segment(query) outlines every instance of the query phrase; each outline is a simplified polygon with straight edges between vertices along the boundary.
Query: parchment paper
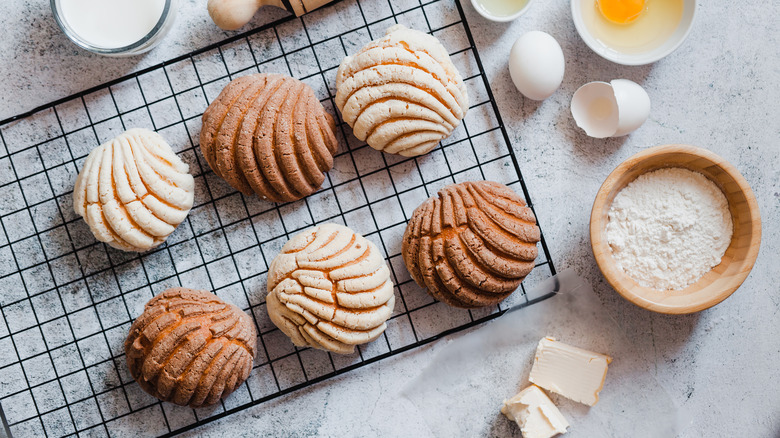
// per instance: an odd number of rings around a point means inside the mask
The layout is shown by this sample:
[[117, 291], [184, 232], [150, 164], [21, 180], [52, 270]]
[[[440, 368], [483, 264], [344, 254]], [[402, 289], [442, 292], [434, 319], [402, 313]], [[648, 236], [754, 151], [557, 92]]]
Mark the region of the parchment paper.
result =
[[520, 436], [519, 428], [499, 413], [502, 402], [527, 386], [535, 349], [539, 340], [545, 336], [552, 336], [568, 344], [613, 356], [599, 402], [591, 408], [546, 391], [571, 424], [566, 437], [654, 437], [674, 437], [679, 433], [682, 422], [674, 402], [653, 376], [652, 367], [626, 338], [587, 283], [571, 271], [565, 271], [539, 284], [530, 294], [531, 298], [558, 291], [553, 297], [528, 307], [511, 310], [493, 322], [452, 342], [438, 353], [427, 367], [401, 390], [401, 395], [411, 400], [424, 417], [434, 435], [440, 437]]

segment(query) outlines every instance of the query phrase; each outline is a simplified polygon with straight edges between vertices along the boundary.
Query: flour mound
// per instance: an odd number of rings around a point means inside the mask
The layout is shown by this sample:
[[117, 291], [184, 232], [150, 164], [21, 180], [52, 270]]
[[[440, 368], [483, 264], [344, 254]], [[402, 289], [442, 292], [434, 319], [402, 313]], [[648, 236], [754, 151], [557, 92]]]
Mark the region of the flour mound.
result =
[[733, 224], [726, 197], [716, 185], [702, 174], [681, 168], [666, 168], [642, 174], [617, 194], [608, 212], [607, 239], [617, 264], [640, 285], [660, 290], [680, 290], [695, 282], [720, 262], [730, 243], [733, 232]]

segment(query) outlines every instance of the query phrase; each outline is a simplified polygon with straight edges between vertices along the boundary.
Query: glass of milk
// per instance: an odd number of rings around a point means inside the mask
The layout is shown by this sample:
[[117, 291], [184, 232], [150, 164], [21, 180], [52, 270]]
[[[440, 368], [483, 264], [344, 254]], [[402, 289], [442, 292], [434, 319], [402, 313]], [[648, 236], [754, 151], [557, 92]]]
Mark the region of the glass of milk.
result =
[[157, 45], [172, 27], [176, 14], [178, 0], [51, 0], [51, 6], [55, 20], [67, 37], [80, 47], [91, 52], [107, 56], [133, 56], [150, 50]]

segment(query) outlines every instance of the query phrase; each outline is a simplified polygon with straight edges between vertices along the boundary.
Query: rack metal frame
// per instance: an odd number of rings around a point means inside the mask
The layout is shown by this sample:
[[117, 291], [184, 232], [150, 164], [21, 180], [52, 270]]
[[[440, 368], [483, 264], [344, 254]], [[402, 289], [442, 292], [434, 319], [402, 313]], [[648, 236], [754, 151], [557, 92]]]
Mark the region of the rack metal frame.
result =
[[[0, 422], [8, 435], [25, 436], [113, 435], [140, 429], [159, 436], [171, 436], [369, 364], [412, 349], [495, 318], [514, 305], [530, 305], [547, 297], [528, 298], [524, 286], [506, 302], [492, 308], [468, 311], [449, 308], [433, 300], [409, 278], [400, 256], [400, 236], [414, 206], [412, 200], [427, 198], [444, 185], [471, 179], [498, 179], [519, 191], [534, 208], [459, 0], [391, 2], [387, 0], [342, 0], [301, 18], [291, 16], [0, 122], [0, 168], [10, 176], [0, 182], [0, 261], [0, 332]], [[450, 53], [474, 70], [464, 80], [478, 98], [457, 133], [425, 157], [409, 158], [384, 155], [355, 140], [343, 120], [337, 119], [340, 144], [335, 166], [320, 192], [296, 203], [272, 204], [238, 194], [216, 178], [199, 153], [197, 138], [202, 111], [228, 81], [242, 74], [278, 69], [311, 84], [331, 113], [335, 112], [333, 83], [336, 67], [323, 53], [342, 57], [357, 48], [347, 46], [354, 39], [373, 40], [384, 27], [401, 22], [436, 35], [459, 35], [466, 45]], [[384, 336], [347, 357], [295, 347], [266, 319], [264, 306], [265, 273], [273, 255], [290, 236], [310, 225], [333, 221], [353, 225], [383, 251], [390, 266], [399, 300]], [[160, 402], [142, 392], [126, 371], [121, 342], [146, 299], [170, 286], [191, 286], [195, 280], [206, 283], [217, 294], [231, 299], [253, 315], [259, 332], [259, 351], [250, 380], [216, 407], [194, 410]], [[72, 183], [89, 150], [125, 129], [140, 125], [183, 138], [176, 151], [190, 165], [198, 192], [193, 212], [165, 245], [143, 254], [122, 253], [94, 240], [72, 210]], [[532, 275], [542, 280], [556, 273], [543, 235], [540, 256]], [[340, 16], [358, 17], [355, 27], [344, 29], [315, 27], [315, 18], [338, 21]], [[265, 229], [268, 221], [280, 227], [275, 233]], [[378, 182], [386, 193], [375, 196]], [[244, 273], [254, 262], [256, 271]], [[430, 169], [441, 172], [430, 177]]]

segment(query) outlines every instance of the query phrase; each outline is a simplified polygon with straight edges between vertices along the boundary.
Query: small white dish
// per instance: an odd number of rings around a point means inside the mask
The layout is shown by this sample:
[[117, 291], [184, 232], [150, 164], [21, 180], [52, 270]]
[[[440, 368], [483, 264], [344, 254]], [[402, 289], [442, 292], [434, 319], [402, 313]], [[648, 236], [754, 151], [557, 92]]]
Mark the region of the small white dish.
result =
[[472, 5], [477, 12], [483, 17], [491, 21], [498, 22], [509, 22], [514, 20], [518, 18], [526, 12], [532, 4], [534, 0], [528, 0], [526, 4], [519, 10], [513, 14], [504, 16], [495, 15], [490, 12], [485, 8], [483, 4], [483, 0], [471, 0]]
[[[179, 6], [179, 0], [164, 0], [161, 14], [155, 25], [150, 29], [148, 33], [128, 45], [103, 45], [101, 41], [85, 38], [78, 28], [68, 21], [66, 10], [63, 6], [64, 0], [50, 0], [53, 16], [57, 24], [65, 35], [77, 46], [85, 50], [101, 55], [111, 57], [121, 57], [134, 56], [147, 52], [157, 46], [170, 31], [175, 22]], [[79, 7], [93, 7], [97, 4], [118, 3], [100, 1], [96, 2], [71, 2], [70, 7], [71, 14], [83, 12], [79, 11]], [[111, 16], [111, 8], [96, 12], [97, 17]], [[135, 21], [123, 16], [122, 20], [126, 22], [137, 23], [137, 17], [133, 17]], [[135, 2], [129, 2], [137, 11], [140, 6]], [[88, 23], [94, 23], [99, 18], [94, 18]], [[86, 29], [92, 32], [93, 37], [95, 33], [95, 29]], [[83, 28], [84, 21], [79, 22]], [[99, 25], [96, 29], [103, 30]]]
[[618, 64], [630, 66], [646, 65], [658, 61], [673, 52], [682, 44], [689, 34], [693, 26], [697, 6], [695, 0], [684, 0], [682, 17], [674, 33], [662, 44], [648, 51], [637, 53], [627, 53], [613, 47], [608, 46], [594, 36], [588, 28], [583, 18], [583, 6], [592, 4], [594, 0], [571, 0], [571, 10], [574, 23], [578, 33], [587, 46], [601, 57]]

